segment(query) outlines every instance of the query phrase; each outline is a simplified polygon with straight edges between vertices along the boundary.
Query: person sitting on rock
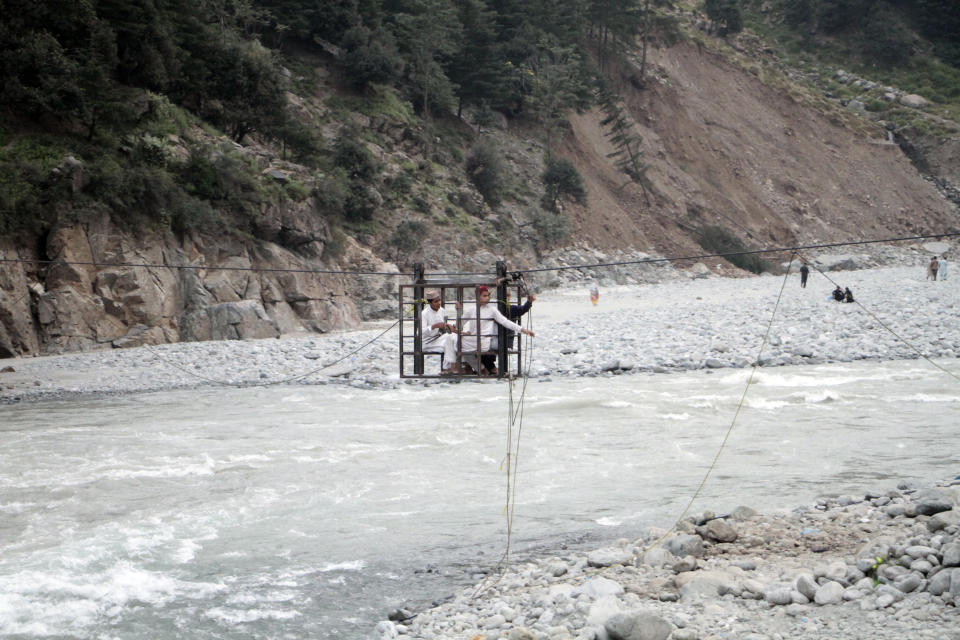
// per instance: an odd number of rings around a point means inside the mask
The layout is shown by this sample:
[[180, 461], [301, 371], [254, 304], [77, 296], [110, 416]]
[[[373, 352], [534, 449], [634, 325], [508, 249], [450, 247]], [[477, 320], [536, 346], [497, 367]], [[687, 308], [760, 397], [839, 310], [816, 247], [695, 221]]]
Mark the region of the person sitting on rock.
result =
[[840, 302], [844, 300], [844, 291], [837, 285], [832, 294], [834, 300]]
[[[478, 345], [481, 353], [489, 350], [494, 329], [494, 322], [512, 331], [535, 337], [533, 332], [524, 328], [505, 317], [490, 300], [491, 295], [487, 286], [481, 286], [476, 289], [477, 303], [466, 303], [462, 318], [464, 323], [461, 335], [461, 352], [463, 362], [483, 375], [489, 372], [482, 367], [477, 357]], [[479, 309], [479, 322], [476, 316]]]
[[852, 293], [850, 289], [849, 288], [845, 288], [843, 300], [843, 302], [848, 303], [852, 303], [854, 302], [854, 298]]
[[445, 310], [442, 305], [442, 299], [439, 291], [435, 289], [428, 289], [425, 293], [425, 298], [430, 305], [421, 312], [422, 353], [442, 353], [442, 369], [441, 373], [445, 375], [459, 373], [456, 356], [456, 347], [457, 341], [455, 325], [447, 323]]

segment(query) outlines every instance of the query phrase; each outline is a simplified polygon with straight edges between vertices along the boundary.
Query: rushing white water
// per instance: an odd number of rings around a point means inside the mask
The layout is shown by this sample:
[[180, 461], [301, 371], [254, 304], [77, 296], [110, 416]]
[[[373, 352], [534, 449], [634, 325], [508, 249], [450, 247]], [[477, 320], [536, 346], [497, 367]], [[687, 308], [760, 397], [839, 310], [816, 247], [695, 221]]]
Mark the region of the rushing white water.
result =
[[[376, 622], [397, 606], [428, 603], [494, 566], [505, 547], [507, 383], [485, 382], [367, 391], [332, 386], [174, 392], [17, 405], [0, 408], [0, 636], [106, 638], [367, 638]], [[622, 536], [637, 537], [645, 526], [669, 526], [686, 505], [723, 442], [750, 374], [747, 369], [530, 382], [526, 390], [519, 449], [513, 545], [518, 552], [553, 552], [563, 544], [591, 545]], [[713, 475], [692, 509], [722, 512], [741, 504], [768, 510], [805, 504], [820, 494], [855, 492], [905, 479], [934, 481], [960, 473], [960, 455], [954, 445], [960, 413], [960, 384], [922, 360], [766, 369], [759, 370]]]

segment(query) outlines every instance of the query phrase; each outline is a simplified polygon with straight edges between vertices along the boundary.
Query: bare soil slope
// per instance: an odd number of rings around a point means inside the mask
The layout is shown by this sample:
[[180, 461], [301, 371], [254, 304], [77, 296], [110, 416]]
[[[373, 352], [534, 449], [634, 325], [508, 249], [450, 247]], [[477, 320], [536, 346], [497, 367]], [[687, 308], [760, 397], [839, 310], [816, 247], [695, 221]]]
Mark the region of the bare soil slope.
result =
[[691, 231], [713, 223], [725, 226], [758, 247], [810, 242], [852, 240], [941, 232], [960, 228], [957, 209], [920, 176], [898, 146], [886, 142], [879, 127], [876, 139], [866, 139], [836, 119], [805, 106], [709, 51], [685, 44], [651, 53], [661, 79], [650, 81], [644, 91], [625, 84], [619, 90], [644, 139], [644, 155], [650, 166], [647, 175], [654, 187], [647, 193], [616, 170], [607, 155], [614, 150], [599, 122], [603, 114], [597, 110], [574, 117], [564, 152], [579, 166], [590, 191], [588, 206], [567, 211], [574, 220], [574, 237], [584, 244], [608, 248], [653, 249], [665, 253], [696, 247]]

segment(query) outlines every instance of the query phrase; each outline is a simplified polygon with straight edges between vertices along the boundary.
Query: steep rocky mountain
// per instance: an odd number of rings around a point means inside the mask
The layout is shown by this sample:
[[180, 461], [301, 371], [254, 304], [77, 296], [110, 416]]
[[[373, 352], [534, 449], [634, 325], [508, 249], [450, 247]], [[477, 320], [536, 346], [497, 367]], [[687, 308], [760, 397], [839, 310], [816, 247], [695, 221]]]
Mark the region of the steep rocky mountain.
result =
[[[376, 109], [343, 107], [353, 98], [331, 71], [338, 55], [335, 48], [303, 65], [312, 94], [287, 96], [330, 142], [348, 125], [360, 129], [382, 176], [371, 219], [341, 231], [324, 216], [324, 175], [288, 160], [277, 146], [251, 135], [241, 146], [196, 125], [152, 142], [167, 157], [187, 157], [198, 138], [249, 159], [272, 187], [299, 191], [299, 197], [261, 206], [252, 233], [217, 234], [119, 225], [109, 211], [94, 211], [81, 220], [63, 215], [44, 233], [0, 238], [0, 357], [195, 340], [275, 337], [288, 332], [341, 330], [396, 314], [396, 276], [421, 261], [429, 271], [491, 271], [499, 258], [515, 269], [554, 263], [571, 249], [599, 251], [611, 256], [702, 254], [704, 230], [722, 228], [749, 249], [960, 231], [958, 206], [944, 195], [960, 185], [960, 136], [951, 120], [937, 136], [906, 129], [892, 133], [867, 113], [828, 97], [814, 84], [793, 73], [747, 33], [725, 41], [696, 32], [697, 16], [690, 14], [687, 25], [697, 37], [648, 50], [646, 78], [638, 78], [636, 62], [608, 71], [639, 143], [645, 169], [642, 180], [632, 181], [613, 162], [614, 147], [602, 108], [570, 114], [555, 150], [583, 176], [586, 201], [563, 200], [560, 213], [545, 217], [539, 206], [545, 190], [543, 133], [523, 118], [498, 117], [480, 128], [468, 108], [460, 120], [452, 114], [427, 127], [407, 111], [380, 104]], [[465, 162], [480, 141], [494, 141], [502, 151], [509, 177], [499, 202], [493, 205], [477, 189]], [[87, 165], [67, 154], [50, 172], [63, 188], [78, 190], [90, 179]], [[712, 260], [709, 267], [727, 275], [739, 272], [723, 260]]]

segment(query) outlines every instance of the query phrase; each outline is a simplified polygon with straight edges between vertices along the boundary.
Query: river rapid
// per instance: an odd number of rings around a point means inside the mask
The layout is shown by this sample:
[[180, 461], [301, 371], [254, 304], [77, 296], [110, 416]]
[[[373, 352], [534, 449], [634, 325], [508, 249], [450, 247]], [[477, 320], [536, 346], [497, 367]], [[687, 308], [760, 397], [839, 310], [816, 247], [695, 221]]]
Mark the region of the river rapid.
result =
[[[0, 636], [146, 639], [175, 638], [364, 638], [396, 607], [421, 607], [479, 579], [498, 562], [507, 545], [506, 522], [509, 383], [488, 381], [364, 390], [343, 386], [296, 386], [255, 389], [203, 389], [37, 402], [0, 408]], [[748, 368], [531, 381], [513, 386], [513, 399], [524, 398], [522, 421], [512, 431], [516, 467], [512, 558], [636, 537], [647, 526], [669, 527], [683, 510], [724, 442], [751, 374]], [[691, 510], [724, 512], [742, 504], [767, 511], [807, 504], [820, 495], [844, 494], [906, 478], [927, 483], [960, 473], [960, 453], [954, 445], [960, 414], [960, 385], [923, 360], [764, 368], [756, 373], [715, 469]], [[956, 370], [956, 359], [939, 361]]]

